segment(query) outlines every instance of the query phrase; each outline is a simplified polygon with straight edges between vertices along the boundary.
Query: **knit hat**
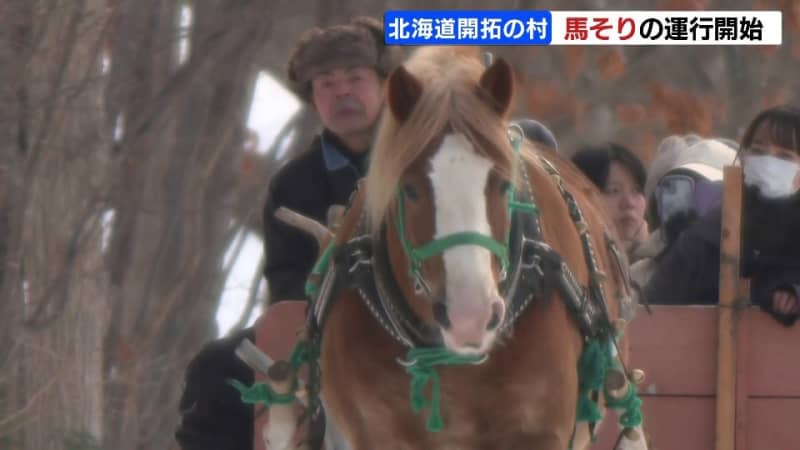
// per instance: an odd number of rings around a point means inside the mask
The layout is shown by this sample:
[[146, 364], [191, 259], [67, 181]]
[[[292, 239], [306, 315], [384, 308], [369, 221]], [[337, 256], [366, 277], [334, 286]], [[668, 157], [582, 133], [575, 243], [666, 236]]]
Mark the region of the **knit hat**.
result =
[[704, 139], [694, 134], [690, 134], [682, 136], [673, 135], [662, 140], [657, 149], [657, 156], [650, 166], [644, 190], [647, 207], [646, 214], [647, 219], [652, 229], [658, 228], [659, 224], [657, 203], [654, 197], [655, 189], [662, 178], [671, 172], [680, 169], [692, 172], [712, 182], [721, 180], [723, 166], [734, 163], [736, 153], [734, 141], [724, 138], [716, 138]]
[[687, 170], [699, 175], [712, 182], [721, 181], [723, 177], [723, 170], [724, 166], [733, 164], [736, 156], [736, 151], [727, 144], [721, 140], [715, 139], [703, 139], [691, 146], [683, 152], [679, 154], [673, 167], [666, 172], [668, 173], [677, 169]]
[[683, 136], [675, 135], [669, 136], [661, 141], [657, 148], [656, 157], [651, 164], [647, 173], [647, 179], [645, 185], [645, 199], [649, 203], [659, 180], [670, 170], [674, 167], [679, 155], [687, 149], [693, 144], [701, 140], [699, 136], [692, 134]]
[[348, 24], [336, 25], [325, 28], [315, 27], [303, 33], [289, 61], [288, 68], [288, 78], [291, 90], [303, 100], [310, 102], [311, 94], [310, 82], [315, 75], [335, 68], [361, 66], [373, 67], [381, 77], [385, 78], [400, 60], [400, 49], [384, 46], [383, 26], [381, 22], [369, 17], [356, 17]]

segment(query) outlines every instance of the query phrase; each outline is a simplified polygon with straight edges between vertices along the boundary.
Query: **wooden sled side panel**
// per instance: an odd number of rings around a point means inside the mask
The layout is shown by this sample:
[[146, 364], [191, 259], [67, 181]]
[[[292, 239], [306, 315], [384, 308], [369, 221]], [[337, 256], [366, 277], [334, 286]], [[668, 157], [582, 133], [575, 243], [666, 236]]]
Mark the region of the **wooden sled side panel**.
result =
[[[642, 307], [630, 326], [632, 367], [644, 369], [647, 378], [639, 388], [643, 402], [645, 429], [652, 441], [651, 450], [713, 450], [715, 442], [718, 317], [717, 307], [687, 306], [654, 306], [652, 317]], [[767, 449], [800, 448], [800, 435], [796, 431], [797, 413], [800, 409], [800, 360], [797, 356], [800, 345], [800, 326], [787, 328], [778, 324], [768, 315], [754, 307], [742, 310], [740, 326], [740, 357], [738, 369], [737, 427], [736, 431], [737, 449]], [[613, 413], [607, 413], [595, 449], [611, 449], [619, 433], [615, 424], [617, 419]]]

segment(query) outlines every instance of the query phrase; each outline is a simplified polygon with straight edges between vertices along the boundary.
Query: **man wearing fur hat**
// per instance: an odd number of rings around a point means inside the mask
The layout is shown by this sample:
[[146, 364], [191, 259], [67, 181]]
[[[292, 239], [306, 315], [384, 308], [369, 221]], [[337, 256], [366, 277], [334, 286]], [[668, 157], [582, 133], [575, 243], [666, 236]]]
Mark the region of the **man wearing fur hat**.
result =
[[[382, 108], [383, 82], [398, 59], [397, 50], [384, 47], [382, 24], [373, 18], [354, 18], [349, 24], [308, 30], [302, 36], [289, 62], [288, 79], [295, 94], [313, 107], [323, 125], [323, 130], [314, 140], [309, 150], [287, 164], [273, 177], [264, 209], [264, 232], [266, 260], [264, 275], [268, 283], [271, 303], [304, 299], [304, 285], [318, 252], [315, 241], [304, 233], [277, 220], [274, 212], [282, 206], [324, 223], [331, 205], [345, 205], [366, 171], [368, 154], [374, 130]], [[211, 342], [192, 360], [187, 369], [185, 389], [180, 404], [182, 421], [175, 435], [183, 450], [251, 450], [254, 431], [254, 407], [243, 403], [238, 392], [226, 383], [228, 379], [235, 379], [248, 386], [254, 382], [254, 373], [233, 353], [244, 337], [255, 342], [255, 329], [251, 327], [225, 338]]]
[[264, 274], [269, 284], [270, 302], [304, 298], [303, 286], [317, 254], [315, 242], [303, 233], [278, 221], [273, 214], [282, 205], [324, 223], [328, 208], [335, 204], [346, 204], [358, 181], [366, 172], [368, 151], [382, 104], [383, 82], [396, 58], [383, 44], [382, 24], [371, 19], [357, 18], [350, 24], [321, 29], [315, 28], [304, 34], [289, 63], [289, 78], [293, 91], [314, 108], [325, 128], [313, 142], [310, 150], [285, 166], [273, 179], [264, 210], [266, 265]]

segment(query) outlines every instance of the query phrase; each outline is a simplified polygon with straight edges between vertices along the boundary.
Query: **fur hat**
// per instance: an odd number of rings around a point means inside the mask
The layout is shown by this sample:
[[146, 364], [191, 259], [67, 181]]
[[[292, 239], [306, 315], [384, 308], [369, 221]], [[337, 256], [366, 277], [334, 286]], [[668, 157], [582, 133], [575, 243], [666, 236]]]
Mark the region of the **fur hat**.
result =
[[303, 100], [310, 102], [311, 96], [310, 82], [316, 74], [338, 67], [366, 66], [374, 68], [381, 77], [385, 78], [400, 60], [400, 48], [384, 46], [383, 23], [369, 17], [355, 17], [349, 24], [335, 25], [325, 28], [315, 27], [303, 33], [289, 61], [288, 70], [288, 78], [291, 90]]

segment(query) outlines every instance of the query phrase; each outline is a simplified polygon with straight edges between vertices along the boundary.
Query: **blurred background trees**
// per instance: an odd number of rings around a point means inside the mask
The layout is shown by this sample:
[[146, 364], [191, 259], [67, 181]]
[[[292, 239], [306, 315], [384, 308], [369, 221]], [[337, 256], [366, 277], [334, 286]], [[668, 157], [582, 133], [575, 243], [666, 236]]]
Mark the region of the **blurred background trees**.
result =
[[[379, 16], [390, 8], [553, 8], [554, 2], [521, 0], [488, 4], [482, 1], [264, 0], [4, 0], [0, 8], [0, 449], [171, 449], [184, 367], [201, 345], [219, 334], [215, 319], [228, 276], [247, 233], [259, 234], [264, 193], [270, 176], [284, 161], [305, 149], [319, 125], [308, 107], [286, 115], [286, 123], [273, 143], [261, 143], [246, 123], [259, 74], [283, 80], [286, 61], [300, 33], [309, 26], [335, 24], [360, 14]], [[784, 13], [784, 44], [780, 47], [588, 47], [492, 48], [513, 62], [520, 80], [517, 113], [537, 118], [550, 126], [567, 152], [584, 143], [613, 139], [632, 147], [648, 161], [658, 141], [668, 134], [692, 132], [738, 138], [742, 128], [759, 109], [776, 103], [800, 101], [800, 3], [789, 0], [676, 0], [652, 3], [652, 9], [781, 9]], [[642, 8], [633, 0], [558, 1], [559, 10]], [[248, 305], [237, 327], [243, 327], [250, 312], [263, 302], [259, 263], [254, 260]]]

